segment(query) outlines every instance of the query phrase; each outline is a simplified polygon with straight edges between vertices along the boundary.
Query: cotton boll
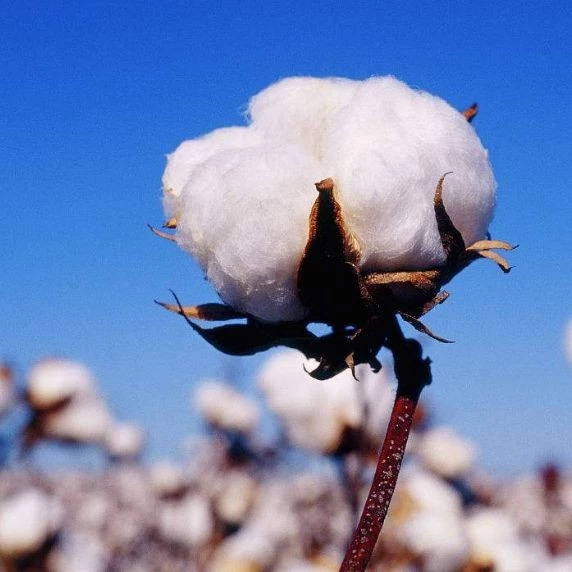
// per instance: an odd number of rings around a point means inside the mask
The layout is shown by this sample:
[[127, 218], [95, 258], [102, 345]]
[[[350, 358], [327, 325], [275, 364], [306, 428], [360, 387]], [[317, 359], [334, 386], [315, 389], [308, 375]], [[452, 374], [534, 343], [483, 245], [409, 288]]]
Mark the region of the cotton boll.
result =
[[394, 398], [394, 394], [383, 373], [374, 374], [365, 367], [357, 367], [357, 375], [360, 383], [356, 382], [349, 371], [340, 374], [333, 380], [309, 380], [303, 368], [304, 360], [299, 352], [288, 350], [273, 355], [263, 366], [258, 376], [259, 384], [271, 408], [280, 418], [286, 430], [289, 440], [295, 445], [306, 449], [321, 452], [332, 452], [338, 447], [346, 429], [364, 429], [367, 435], [377, 441], [381, 438], [385, 430]]
[[298, 299], [296, 286], [297, 270], [308, 236], [308, 217], [316, 195], [314, 183], [324, 177], [324, 172], [317, 161], [296, 145], [270, 145], [232, 151], [221, 151], [194, 171], [181, 195], [177, 239], [179, 244], [196, 258], [224, 302], [241, 311], [249, 313], [265, 321], [295, 320], [303, 318], [305, 311]]
[[212, 534], [214, 524], [207, 500], [198, 495], [190, 495], [178, 502], [170, 502], [161, 506], [158, 518], [158, 526], [160, 534], [168, 541], [177, 542], [190, 547], [198, 546], [205, 543]]
[[272, 356], [263, 366], [258, 376], [259, 384], [264, 393], [270, 407], [280, 418], [284, 425], [289, 439], [294, 445], [307, 449], [322, 452], [333, 452], [339, 444], [346, 427], [358, 427], [361, 420], [362, 410], [357, 398], [356, 389], [357, 382], [347, 373], [338, 375], [334, 382], [314, 380], [310, 382], [302, 367], [303, 361], [300, 354], [295, 351], [283, 351]]
[[98, 538], [92, 535], [74, 533], [65, 536], [63, 540], [48, 557], [48, 568], [50, 572], [76, 572], [80, 570], [83, 572], [105, 572], [108, 568], [109, 555], [107, 553], [106, 548]]
[[495, 571], [502, 572], [534, 572], [543, 568], [544, 556], [543, 551], [537, 546], [520, 538], [516, 525], [504, 511], [494, 508], [483, 508], [476, 511], [466, 519], [466, 528], [470, 541], [473, 554], [485, 556], [491, 559], [495, 565]]
[[214, 155], [225, 150], [246, 148], [260, 144], [263, 138], [255, 129], [243, 127], [230, 127], [218, 129], [199, 138], [185, 141], [179, 145], [175, 151], [167, 156], [167, 163], [162, 180], [164, 196], [164, 208], [168, 216], [178, 216], [178, 200], [184, 187], [195, 169]]
[[217, 427], [228, 430], [248, 433], [254, 428], [258, 420], [258, 410], [255, 404], [223, 382], [209, 380], [202, 383], [194, 394], [194, 399], [200, 412], [207, 421]]
[[104, 442], [104, 446], [110, 456], [117, 459], [135, 459], [141, 452], [144, 445], [144, 435], [142, 429], [137, 425], [133, 423], [121, 423], [110, 426], [105, 435]]
[[164, 176], [166, 214], [177, 214], [176, 242], [193, 255], [224, 302], [265, 322], [301, 320], [307, 312], [298, 299], [296, 277], [308, 235], [308, 216], [317, 195], [313, 184], [327, 177], [334, 178], [345, 220], [362, 248], [361, 266], [367, 270], [408, 270], [433, 268], [445, 261], [432, 203], [438, 178], [450, 171], [443, 190], [445, 207], [468, 245], [484, 237], [493, 212], [495, 184], [486, 152], [466, 119], [441, 99], [412, 89], [392, 77], [372, 78], [362, 82], [339, 79], [287, 78], [259, 93], [250, 101], [250, 127], [223, 129], [184, 144], [171, 155]]
[[73, 401], [63, 409], [48, 413], [43, 420], [42, 426], [43, 432], [46, 437], [81, 443], [102, 443], [112, 422], [112, 417], [105, 403], [99, 397], [93, 397]]
[[61, 518], [61, 512], [51, 499], [42, 492], [36, 489], [29, 489], [11, 498], [3, 500], [0, 510], [0, 556], [9, 559], [14, 559], [29, 555], [39, 550], [57, 529]]
[[446, 427], [438, 427], [424, 433], [416, 449], [425, 467], [434, 473], [444, 478], [451, 479], [463, 476], [471, 467], [475, 461], [476, 453], [475, 446], [469, 441], [458, 436], [452, 428]]
[[149, 471], [149, 478], [151, 487], [157, 496], [162, 497], [176, 496], [182, 494], [189, 485], [180, 467], [168, 461], [158, 461], [152, 465]]
[[416, 467], [412, 467], [405, 470], [401, 476], [401, 483], [397, 485], [404, 488], [410, 496], [415, 506], [421, 511], [449, 515], [455, 518], [460, 517], [462, 510], [461, 499], [455, 490], [441, 479], [430, 473], [422, 469]]
[[232, 523], [237, 524], [243, 522], [255, 498], [257, 485], [255, 481], [245, 473], [238, 471], [232, 471], [225, 475], [223, 489], [218, 492], [215, 499], [215, 510], [218, 516], [227, 523]]
[[452, 515], [429, 511], [425, 511], [416, 514], [405, 524], [400, 532], [400, 540], [415, 554], [423, 557], [423, 572], [454, 572], [460, 569], [460, 566], [469, 554], [469, 542], [463, 530], [461, 519]]
[[318, 159], [322, 156], [321, 142], [323, 134], [332, 114], [349, 103], [361, 82], [339, 78], [290, 77], [273, 84], [253, 97], [249, 104], [249, 116], [254, 126], [271, 137], [281, 141], [299, 144]]
[[446, 180], [443, 194], [446, 209], [468, 245], [484, 236], [492, 216], [495, 185], [487, 155], [473, 129], [459, 112], [437, 97], [412, 89], [393, 77], [370, 78], [362, 82], [350, 104], [332, 116], [323, 140], [323, 159], [339, 188], [339, 199], [347, 221], [363, 249], [363, 267], [380, 270], [426, 269], [445, 261], [437, 229], [433, 207], [434, 190], [440, 177], [446, 172], [454, 172]]
[[27, 395], [31, 407], [37, 410], [45, 410], [54, 407], [73, 396], [94, 393], [95, 382], [91, 372], [84, 365], [72, 361], [50, 358], [38, 362], [30, 371], [27, 382]]

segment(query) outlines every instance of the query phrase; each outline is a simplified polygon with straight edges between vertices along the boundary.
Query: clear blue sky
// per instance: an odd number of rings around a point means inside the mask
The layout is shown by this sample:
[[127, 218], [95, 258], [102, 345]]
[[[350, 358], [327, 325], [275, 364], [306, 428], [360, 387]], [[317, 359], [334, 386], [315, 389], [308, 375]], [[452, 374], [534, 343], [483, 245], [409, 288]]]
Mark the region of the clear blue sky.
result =
[[7, 0], [0, 19], [0, 191], [2, 195], [0, 257], [0, 357], [14, 361], [22, 372], [39, 356], [57, 354], [86, 362], [94, 371], [117, 414], [140, 421], [150, 434], [150, 455], [170, 454], [197, 424], [189, 410], [189, 391], [199, 378], [232, 372], [247, 387], [263, 357], [233, 361], [208, 348], [182, 321], [153, 305], [153, 298], [167, 299], [171, 287], [188, 303], [212, 301], [216, 298], [187, 254], [149, 234], [146, 223], [161, 223], [160, 182], [166, 155], [181, 141], [221, 126], [239, 124], [248, 97], [281, 77], [292, 75], [343, 76], [354, 78], [390, 74], [442, 97], [460, 109], [477, 100], [482, 108], [475, 125], [489, 152], [499, 185], [498, 206], [491, 233], [522, 246], [509, 257], [516, 268], [508, 277], [486, 262], [475, 264], [450, 285], [451, 298], [425, 320], [432, 329], [457, 341], [454, 345], [425, 344], [433, 362], [434, 384], [424, 393], [440, 421], [450, 423], [480, 444], [482, 465], [503, 474], [529, 469], [550, 456], [572, 465], [572, 371], [562, 355], [562, 331], [572, 312], [572, 165], [570, 95], [572, 91], [572, 14], [567, 2], [252, 2], [180, 1], [158, 2], [39, 2]]

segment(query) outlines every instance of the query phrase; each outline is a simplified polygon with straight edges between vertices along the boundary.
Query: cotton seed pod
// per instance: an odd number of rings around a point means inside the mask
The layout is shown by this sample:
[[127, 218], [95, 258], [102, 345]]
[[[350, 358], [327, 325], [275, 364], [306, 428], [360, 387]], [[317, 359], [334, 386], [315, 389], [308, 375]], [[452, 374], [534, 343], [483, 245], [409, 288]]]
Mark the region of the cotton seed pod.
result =
[[258, 410], [255, 404], [247, 398], [223, 382], [214, 380], [204, 380], [194, 394], [193, 399], [201, 414], [209, 423], [217, 428], [245, 433], [252, 431], [258, 420]]
[[335, 385], [321, 379], [309, 384], [304, 368], [304, 361], [300, 353], [292, 350], [285, 350], [271, 356], [263, 365], [258, 374], [258, 383], [264, 394], [270, 408], [280, 419], [292, 444], [310, 450], [326, 453], [332, 453], [338, 448], [347, 430], [362, 430], [364, 441], [368, 436], [377, 444], [382, 436], [388, 420], [394, 398], [394, 393], [383, 373], [373, 374], [365, 368], [359, 368], [358, 373], [361, 383], [357, 384], [348, 370], [338, 376]]
[[251, 125], [222, 131], [183, 144], [169, 158], [164, 177], [166, 213], [177, 218], [176, 242], [196, 258], [224, 302], [265, 322], [302, 320], [308, 310], [299, 299], [295, 280], [308, 235], [308, 216], [315, 198], [314, 183], [330, 176], [335, 182], [346, 223], [361, 252], [360, 268], [370, 270], [409, 270], [434, 268], [446, 260], [432, 206], [436, 183], [445, 172], [451, 172], [444, 193], [444, 204], [467, 245], [484, 238], [493, 212], [495, 184], [487, 154], [474, 131], [462, 115], [439, 98], [411, 88], [391, 77], [358, 81], [293, 77], [268, 88], [253, 98], [250, 108]]
[[57, 406], [73, 396], [89, 394], [94, 392], [95, 382], [90, 370], [80, 363], [61, 359], [50, 358], [40, 361], [34, 365], [29, 373], [26, 386], [28, 400], [32, 408], [38, 410], [46, 410]]
[[0, 555], [8, 560], [15, 559], [30, 555], [38, 551], [57, 529], [61, 518], [61, 509], [41, 491], [34, 489], [29, 489], [3, 501], [0, 510]]
[[141, 428], [134, 423], [119, 423], [111, 426], [107, 431], [104, 438], [104, 446], [110, 456], [116, 459], [135, 459], [142, 451], [144, 444], [144, 434]]
[[424, 432], [415, 448], [426, 468], [436, 474], [444, 478], [451, 479], [463, 476], [472, 466], [476, 457], [476, 450], [473, 443], [457, 435], [453, 429], [448, 427], [438, 427]]

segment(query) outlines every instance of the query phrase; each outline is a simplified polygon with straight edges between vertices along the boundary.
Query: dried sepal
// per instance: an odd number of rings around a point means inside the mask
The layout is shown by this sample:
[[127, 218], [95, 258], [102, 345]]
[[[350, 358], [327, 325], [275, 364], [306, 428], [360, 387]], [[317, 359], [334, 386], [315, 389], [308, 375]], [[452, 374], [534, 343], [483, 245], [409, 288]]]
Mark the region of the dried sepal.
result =
[[153, 225], [147, 224], [148, 228], [157, 236], [164, 239], [174, 242], [176, 242], [176, 237], [173, 235], [163, 231], [161, 231], [152, 226]]
[[473, 120], [478, 113], [478, 104], [475, 102], [469, 107], [463, 111], [462, 110], [462, 114], [469, 123]]
[[297, 282], [298, 294], [301, 301], [309, 310], [310, 320], [334, 324], [356, 323], [364, 313], [359, 271], [360, 251], [358, 243], [346, 227], [336, 195], [335, 185], [332, 179], [326, 179], [316, 184], [318, 195], [311, 210], [309, 221], [309, 235], [303, 256], [298, 269]]
[[171, 304], [155, 300], [158, 305], [171, 312], [187, 316], [189, 318], [198, 319], [208, 321], [224, 321], [236, 319], [245, 318], [245, 314], [238, 312], [229, 306], [224, 304], [214, 303], [210, 303], [193, 306], [181, 306], [177, 304]]
[[434, 196], [434, 210], [441, 242], [445, 252], [447, 264], [451, 264], [452, 260], [458, 259], [465, 250], [465, 244], [462, 235], [454, 225], [447, 212], [443, 202], [442, 193], [443, 185], [445, 178], [452, 172], [447, 172], [439, 179]]
[[176, 217], [171, 217], [163, 224], [163, 228], [166, 228], [173, 229], [177, 228], [177, 221]]
[[512, 267], [509, 264], [506, 259], [497, 253], [493, 251], [489, 250], [479, 250], [477, 252], [478, 256], [485, 258], [491, 259], [499, 266], [504, 273], [509, 273]]

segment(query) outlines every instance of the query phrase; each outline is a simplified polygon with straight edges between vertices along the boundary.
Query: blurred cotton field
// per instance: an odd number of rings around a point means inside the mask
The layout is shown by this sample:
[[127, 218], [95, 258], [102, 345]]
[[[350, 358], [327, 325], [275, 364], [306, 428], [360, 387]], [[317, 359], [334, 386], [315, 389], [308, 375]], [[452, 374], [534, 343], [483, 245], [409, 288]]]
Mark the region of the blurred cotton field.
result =
[[[139, 461], [144, 444], [144, 430], [127, 420], [118, 420], [98, 389], [96, 379], [85, 365], [58, 359], [40, 360], [20, 381], [3, 365], [0, 383], [3, 445], [10, 450], [0, 474], [0, 570], [70, 572], [211, 570], [215, 572], [238, 571], [337, 571], [369, 485], [395, 392], [390, 363], [375, 375], [367, 367], [357, 369], [358, 383], [348, 372], [328, 381], [311, 380], [304, 371], [305, 363], [296, 351], [274, 352], [256, 373], [257, 399], [224, 380], [205, 379], [190, 394], [204, 421], [205, 431], [185, 441], [186, 460]], [[564, 572], [572, 569], [572, 476], [554, 464], [543, 465], [537, 473], [501, 481], [479, 469], [477, 446], [450, 427], [436, 424], [430, 411], [421, 405], [416, 418], [403, 473], [371, 565], [372, 570], [439, 572]], [[34, 448], [49, 440], [78, 451], [95, 447], [107, 460], [106, 470], [95, 472], [77, 469], [47, 471], [35, 463]], [[6, 423], [16, 414], [25, 421], [9, 434]], [[263, 432], [261, 420], [273, 417], [275, 433]]]

